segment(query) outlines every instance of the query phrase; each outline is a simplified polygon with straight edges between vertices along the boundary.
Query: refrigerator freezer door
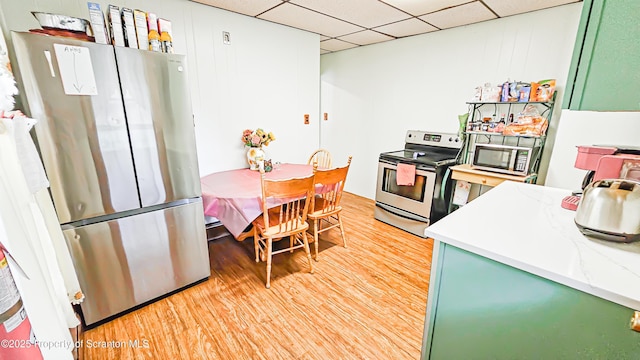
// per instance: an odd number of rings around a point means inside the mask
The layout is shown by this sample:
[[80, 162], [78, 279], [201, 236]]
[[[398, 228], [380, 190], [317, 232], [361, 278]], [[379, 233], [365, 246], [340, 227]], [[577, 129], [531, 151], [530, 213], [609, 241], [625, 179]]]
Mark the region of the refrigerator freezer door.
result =
[[127, 119], [129, 127], [140, 195], [143, 207], [170, 202], [181, 199], [201, 196], [195, 141], [193, 117], [189, 92], [186, 58], [182, 55], [157, 53], [119, 47], [115, 48]]
[[64, 230], [64, 234], [78, 274], [81, 287], [87, 297], [81, 305], [86, 324], [89, 325], [207, 277], [210, 275], [209, 260], [202, 206], [202, 202], [199, 200], [188, 204], [140, 214], [105, 222]]
[[[17, 62], [17, 75], [22, 85], [21, 98], [27, 114], [38, 121], [35, 127], [36, 138], [51, 187], [51, 192], [60, 222], [65, 223], [140, 207], [121, 94], [117, 75], [115, 59], [112, 46], [30, 33], [14, 33], [12, 34]], [[90, 52], [90, 64], [93, 68], [98, 95], [67, 95], [64, 91], [54, 44], [68, 45], [75, 49], [84, 48]]]

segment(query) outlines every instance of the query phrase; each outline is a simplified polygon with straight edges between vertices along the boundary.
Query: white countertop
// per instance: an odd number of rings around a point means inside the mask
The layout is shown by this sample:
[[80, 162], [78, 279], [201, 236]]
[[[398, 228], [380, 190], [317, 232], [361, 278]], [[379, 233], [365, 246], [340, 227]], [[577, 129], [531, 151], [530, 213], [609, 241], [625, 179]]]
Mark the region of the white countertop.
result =
[[640, 310], [640, 243], [624, 244], [587, 239], [581, 234], [574, 222], [575, 212], [560, 208], [561, 200], [571, 191], [535, 185], [506, 181], [427, 228], [424, 234], [434, 239], [605, 299], [636, 310]]

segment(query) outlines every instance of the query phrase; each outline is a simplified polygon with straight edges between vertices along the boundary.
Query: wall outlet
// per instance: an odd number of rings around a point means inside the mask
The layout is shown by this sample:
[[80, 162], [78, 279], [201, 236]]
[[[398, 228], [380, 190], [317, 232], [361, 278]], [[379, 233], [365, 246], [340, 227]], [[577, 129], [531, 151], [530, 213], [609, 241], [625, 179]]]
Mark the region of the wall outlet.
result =
[[304, 114], [304, 124], [309, 124], [309, 114]]
[[327, 121], [328, 119], [328, 113], [325, 112], [323, 115], [324, 116], [324, 120]]

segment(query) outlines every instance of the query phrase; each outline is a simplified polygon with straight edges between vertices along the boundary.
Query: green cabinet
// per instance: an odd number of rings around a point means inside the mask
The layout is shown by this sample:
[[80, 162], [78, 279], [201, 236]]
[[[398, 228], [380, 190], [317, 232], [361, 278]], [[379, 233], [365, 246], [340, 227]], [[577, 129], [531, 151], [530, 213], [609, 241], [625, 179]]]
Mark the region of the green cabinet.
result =
[[585, 0], [572, 59], [563, 107], [574, 110], [621, 111], [640, 111], [640, 40], [640, 0]]
[[421, 359], [640, 359], [640, 334], [629, 329], [629, 321], [635, 311], [628, 308], [449, 245], [439, 243], [432, 271], [424, 339]]

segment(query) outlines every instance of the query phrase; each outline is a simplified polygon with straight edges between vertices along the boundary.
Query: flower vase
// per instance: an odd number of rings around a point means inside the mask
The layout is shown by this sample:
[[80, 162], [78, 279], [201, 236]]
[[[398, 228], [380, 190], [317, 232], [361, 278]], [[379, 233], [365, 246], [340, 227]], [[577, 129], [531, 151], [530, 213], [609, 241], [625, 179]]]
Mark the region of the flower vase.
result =
[[247, 159], [249, 166], [251, 170], [259, 170], [259, 162], [264, 161], [265, 157], [265, 153], [262, 149], [261, 147], [247, 147]]

